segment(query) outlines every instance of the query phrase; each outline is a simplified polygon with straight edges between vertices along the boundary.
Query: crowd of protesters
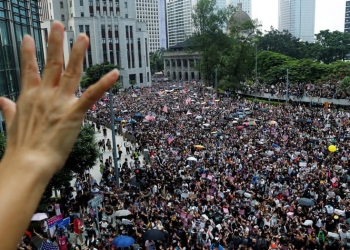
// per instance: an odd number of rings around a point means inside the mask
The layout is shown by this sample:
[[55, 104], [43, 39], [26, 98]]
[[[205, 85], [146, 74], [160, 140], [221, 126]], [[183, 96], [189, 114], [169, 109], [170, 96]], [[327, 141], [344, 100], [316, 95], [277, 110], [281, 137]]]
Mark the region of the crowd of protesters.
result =
[[[317, 98], [340, 99], [348, 99], [348, 95], [338, 90], [337, 89], [337, 83], [313, 84], [307, 84], [301, 83], [303, 84], [289, 84], [288, 94], [291, 98], [300, 99], [304, 97]], [[260, 86], [252, 86], [246, 85], [246, 92], [253, 94], [260, 93], [258, 94], [268, 93], [276, 97], [281, 97], [286, 95], [287, 91], [287, 86], [285, 82], [277, 82], [276, 84], [272, 84]]]
[[[116, 236], [127, 235], [135, 239], [135, 248], [146, 249], [254, 249], [350, 249], [350, 208], [348, 183], [350, 183], [349, 158], [349, 111], [332, 106], [311, 109], [297, 102], [287, 105], [272, 106], [224, 96], [217, 96], [209, 89], [197, 84], [174, 83], [174, 85], [155, 84], [148, 88], [137, 89], [112, 97], [117, 125], [116, 129], [125, 140], [123, 145], [118, 145], [118, 154], [121, 185], [117, 189], [112, 159], [101, 159], [102, 182], [98, 184], [88, 171], [78, 178], [75, 186], [62, 190], [62, 197], [58, 202], [62, 213], [71, 216], [73, 237], [67, 240], [81, 248], [94, 249], [115, 249], [112, 242]], [[110, 124], [109, 108], [108, 94], [94, 105], [87, 115], [94, 118], [96, 131]], [[97, 193], [103, 193], [104, 201], [96, 212], [86, 202]], [[153, 241], [144, 239], [143, 234], [150, 229], [163, 231], [164, 238]], [[143, 179], [137, 183], [133, 177], [135, 168], [143, 170]], [[130, 215], [116, 218], [115, 211], [128, 210]], [[106, 138], [100, 144], [101, 150], [109, 149]], [[331, 145], [336, 146], [336, 152], [331, 153], [327, 148]], [[143, 156], [145, 148], [149, 156]]]

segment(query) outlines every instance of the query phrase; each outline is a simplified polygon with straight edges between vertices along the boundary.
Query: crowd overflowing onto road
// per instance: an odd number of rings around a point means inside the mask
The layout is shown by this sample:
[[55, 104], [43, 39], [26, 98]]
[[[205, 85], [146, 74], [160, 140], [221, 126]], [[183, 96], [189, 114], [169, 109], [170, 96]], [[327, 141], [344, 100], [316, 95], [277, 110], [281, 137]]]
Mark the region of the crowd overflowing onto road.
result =
[[[114, 166], [111, 158], [101, 159], [102, 182], [98, 183], [88, 172], [78, 178], [76, 185], [62, 192], [62, 199], [57, 202], [61, 213], [71, 217], [72, 236], [67, 240], [67, 247], [99, 250], [131, 247], [150, 250], [155, 249], [263, 249], [350, 249], [350, 191], [348, 185], [350, 181], [349, 160], [350, 140], [349, 123], [350, 111], [336, 107], [308, 108], [294, 101], [292, 105], [271, 106], [240, 99], [233, 99], [227, 95], [217, 96], [209, 89], [197, 84], [174, 83], [169, 85], [155, 84], [150, 88], [134, 89], [113, 97], [113, 106], [117, 125], [115, 130], [124, 138], [123, 145], [118, 145], [117, 151], [119, 162], [121, 187], [116, 186]], [[92, 124], [98, 131], [110, 126], [109, 97], [108, 93], [88, 111], [87, 116], [95, 118]], [[86, 202], [98, 193], [104, 195], [104, 201], [95, 212]], [[112, 139], [107, 137], [100, 142], [101, 150], [113, 150], [106, 143]], [[136, 170], [142, 172], [141, 181], [135, 181]], [[53, 241], [52, 236], [45, 236]]]

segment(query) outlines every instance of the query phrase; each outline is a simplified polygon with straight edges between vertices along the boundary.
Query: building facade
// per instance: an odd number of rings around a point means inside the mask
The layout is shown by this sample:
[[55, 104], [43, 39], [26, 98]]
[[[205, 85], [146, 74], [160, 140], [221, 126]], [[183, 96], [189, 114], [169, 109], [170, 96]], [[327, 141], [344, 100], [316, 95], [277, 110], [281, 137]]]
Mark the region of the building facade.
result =
[[191, 53], [186, 50], [186, 42], [182, 42], [172, 47], [167, 51], [163, 53], [164, 63], [164, 74], [169, 80], [176, 81], [181, 81], [179, 80], [187, 81], [193, 81], [193, 80], [197, 81], [201, 79], [201, 76], [197, 66], [200, 62], [200, 52], [195, 52]]
[[65, 25], [64, 58], [65, 64], [67, 64], [72, 46], [79, 33], [85, 33], [90, 39], [90, 44], [87, 50], [83, 66], [84, 71], [89, 67], [106, 61], [119, 66], [121, 75], [119, 81], [124, 88], [130, 86], [130, 81], [136, 81], [136, 86], [148, 86], [151, 82], [149, 54], [150, 50], [148, 33], [146, 23], [136, 21], [136, 1], [120, 0], [46, 0], [49, 18], [42, 23], [46, 37], [50, 30], [50, 26], [54, 20], [59, 20]]
[[350, 1], [346, 1], [345, 12], [345, 19], [344, 32], [350, 32]]
[[232, 6], [237, 7], [239, 2], [240, 3], [242, 4], [242, 11], [243, 11], [248, 14], [251, 19], [252, 17], [252, 9], [251, 0], [227, 0], [227, 4], [230, 5], [234, 5]]
[[147, 28], [149, 37], [150, 51], [150, 52], [154, 52], [160, 49], [160, 42], [159, 9], [158, 0], [136, 0], [136, 13], [138, 22], [142, 22], [146, 23]]
[[314, 42], [315, 18], [315, 0], [279, 0], [278, 28], [280, 31], [287, 30], [294, 36], [306, 42]]
[[[350, 32], [350, 1], [346, 1], [345, 6], [346, 4], [345, 9], [345, 17], [344, 32]], [[348, 60], [350, 60], [350, 53], [348, 54], [347, 54], [345, 59]]]
[[192, 19], [192, 14], [197, 3], [197, 0], [167, 0], [166, 8], [167, 18], [168, 44], [168, 48], [169, 48], [177, 44], [186, 40], [193, 34], [195, 30]]
[[166, 49], [168, 48], [167, 29], [167, 23], [166, 4], [166, 0], [158, 0], [159, 21], [159, 30], [160, 44], [160, 48], [164, 48]]
[[[20, 50], [23, 37], [27, 34], [31, 35], [34, 38], [36, 47], [36, 56], [39, 68], [38, 75], [42, 71], [44, 63], [44, 52], [42, 40], [40, 17], [38, 2], [35, 0], [4, 0], [0, 2], [0, 44], [1, 48], [0, 53], [0, 95], [16, 101], [20, 92]], [[1, 115], [0, 120], [2, 120]]]

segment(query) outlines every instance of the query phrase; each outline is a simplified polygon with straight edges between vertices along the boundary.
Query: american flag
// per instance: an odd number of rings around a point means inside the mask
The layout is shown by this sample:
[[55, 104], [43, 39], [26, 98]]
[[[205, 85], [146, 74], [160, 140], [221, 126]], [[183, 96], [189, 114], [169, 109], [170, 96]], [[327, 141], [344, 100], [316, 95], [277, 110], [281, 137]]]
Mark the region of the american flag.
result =
[[174, 140], [174, 138], [171, 134], [168, 138], [168, 144], [171, 144]]
[[162, 109], [163, 112], [168, 113], [168, 109], [165, 105]]
[[58, 247], [53, 244], [52, 243], [47, 241], [43, 241], [42, 245], [40, 249], [41, 250], [58, 250]]

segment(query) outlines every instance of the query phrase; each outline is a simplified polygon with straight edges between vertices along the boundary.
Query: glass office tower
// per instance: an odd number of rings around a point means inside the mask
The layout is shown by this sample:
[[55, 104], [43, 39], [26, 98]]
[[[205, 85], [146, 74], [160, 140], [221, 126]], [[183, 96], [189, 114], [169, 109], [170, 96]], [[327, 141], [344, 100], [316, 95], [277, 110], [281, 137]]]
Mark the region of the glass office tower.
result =
[[29, 34], [34, 38], [36, 47], [36, 56], [39, 67], [38, 75], [43, 68], [44, 62], [44, 57], [42, 41], [42, 36], [40, 24], [40, 16], [38, 2], [37, 0], [4, 0], [0, 2], [0, 80], [0, 95], [5, 96], [15, 101], [17, 100], [20, 90], [20, 49], [22, 40], [25, 34]]

